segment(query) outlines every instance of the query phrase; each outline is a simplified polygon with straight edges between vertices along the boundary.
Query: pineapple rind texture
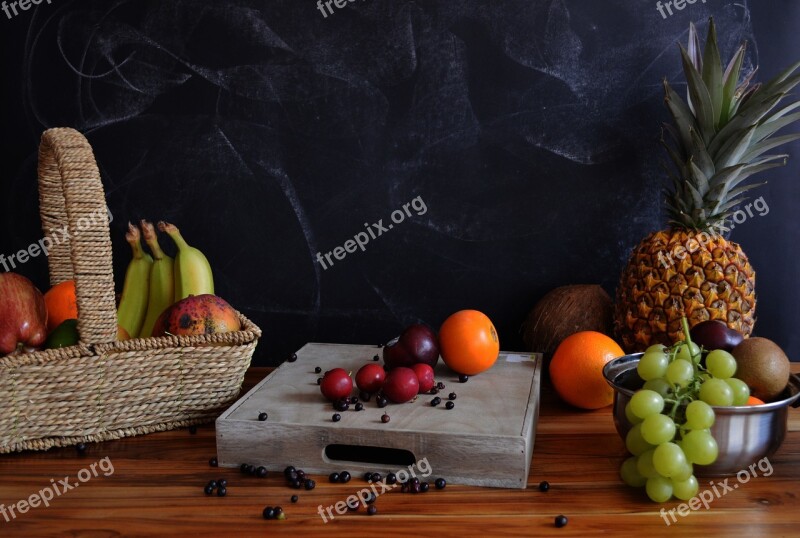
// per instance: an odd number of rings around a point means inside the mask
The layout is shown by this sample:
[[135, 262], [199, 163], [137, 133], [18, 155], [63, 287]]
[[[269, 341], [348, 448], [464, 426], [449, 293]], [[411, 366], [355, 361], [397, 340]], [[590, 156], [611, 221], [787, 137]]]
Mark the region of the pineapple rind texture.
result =
[[755, 321], [755, 273], [740, 245], [721, 236], [680, 229], [657, 231], [646, 237], [633, 252], [622, 276], [615, 303], [615, 332], [626, 352], [642, 351], [652, 344], [670, 345], [682, 339], [681, 317], [685, 315], [691, 326], [709, 319], [720, 320], [746, 336], [751, 334]]

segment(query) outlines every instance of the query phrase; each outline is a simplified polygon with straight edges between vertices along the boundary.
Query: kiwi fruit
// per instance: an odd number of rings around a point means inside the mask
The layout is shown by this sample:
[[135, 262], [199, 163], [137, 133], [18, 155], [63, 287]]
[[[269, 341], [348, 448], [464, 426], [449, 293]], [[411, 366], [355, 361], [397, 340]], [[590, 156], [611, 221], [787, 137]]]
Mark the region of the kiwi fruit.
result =
[[738, 344], [731, 352], [737, 363], [737, 368], [735, 376], [745, 382], [751, 389], [752, 395], [766, 402], [775, 400], [784, 390], [788, 383], [790, 375], [790, 362], [783, 350], [776, 344], [770, 340], [762, 337], [751, 337]]

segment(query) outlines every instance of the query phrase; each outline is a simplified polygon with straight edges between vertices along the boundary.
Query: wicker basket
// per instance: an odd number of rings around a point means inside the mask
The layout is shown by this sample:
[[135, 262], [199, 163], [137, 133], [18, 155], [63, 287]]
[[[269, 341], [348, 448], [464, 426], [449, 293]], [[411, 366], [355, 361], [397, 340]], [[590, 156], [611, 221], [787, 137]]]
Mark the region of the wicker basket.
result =
[[116, 341], [117, 325], [110, 236], [104, 192], [92, 150], [87, 140], [74, 129], [50, 129], [43, 134], [39, 152], [40, 212], [44, 231], [52, 242], [48, 260], [51, 285], [74, 278], [77, 292], [79, 344], [71, 347], [0, 358], [0, 453], [24, 450], [39, 450], [86, 441], [100, 441], [171, 429], [209, 421], [237, 398], [261, 331], [241, 313], [242, 331], [191, 337], [138, 338], [122, 342]]

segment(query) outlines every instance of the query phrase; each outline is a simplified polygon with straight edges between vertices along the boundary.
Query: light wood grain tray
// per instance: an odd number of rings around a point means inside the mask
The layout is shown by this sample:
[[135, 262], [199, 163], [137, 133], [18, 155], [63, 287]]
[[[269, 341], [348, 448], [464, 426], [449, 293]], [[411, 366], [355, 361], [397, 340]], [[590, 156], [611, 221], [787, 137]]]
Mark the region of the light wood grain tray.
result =
[[[378, 408], [373, 396], [362, 411], [344, 410], [338, 423], [331, 420], [335, 410], [323, 397], [317, 384], [316, 366], [325, 371], [339, 366], [354, 373], [382, 350], [373, 346], [309, 343], [297, 352], [297, 361], [284, 363], [221, 415], [216, 422], [218, 460], [221, 466], [236, 467], [243, 463], [265, 466], [268, 470], [281, 471], [290, 464], [311, 474], [348, 470], [356, 477], [366, 471], [395, 472], [425, 458], [432, 471], [431, 479], [442, 476], [451, 483], [496, 487], [525, 488], [529, 471], [539, 407], [541, 356], [536, 354], [501, 353], [491, 370], [460, 383], [457, 376], [439, 361], [435, 377], [447, 386], [439, 393], [443, 403], [436, 407], [429, 405], [433, 395], [421, 394], [414, 402]], [[445, 403], [450, 392], [456, 392], [455, 408], [447, 411]], [[267, 421], [258, 421], [261, 412], [269, 414]], [[390, 422], [382, 423], [381, 415], [390, 414]]]

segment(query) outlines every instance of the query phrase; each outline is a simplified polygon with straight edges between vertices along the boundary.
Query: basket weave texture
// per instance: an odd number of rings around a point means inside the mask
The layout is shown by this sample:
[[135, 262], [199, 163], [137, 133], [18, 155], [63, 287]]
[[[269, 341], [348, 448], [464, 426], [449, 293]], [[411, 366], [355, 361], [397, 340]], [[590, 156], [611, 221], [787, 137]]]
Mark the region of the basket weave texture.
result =
[[40, 213], [47, 246], [50, 237], [49, 262], [50, 284], [75, 279], [80, 340], [76, 346], [0, 358], [0, 453], [27, 450], [44, 450], [51, 447], [114, 439], [182, 427], [211, 420], [236, 399], [262, 331], [240, 313], [242, 331], [189, 337], [168, 336], [117, 341], [117, 322], [108, 213], [100, 176], [91, 147], [83, 135], [70, 128], [55, 128], [43, 133], [39, 150], [39, 171]]

